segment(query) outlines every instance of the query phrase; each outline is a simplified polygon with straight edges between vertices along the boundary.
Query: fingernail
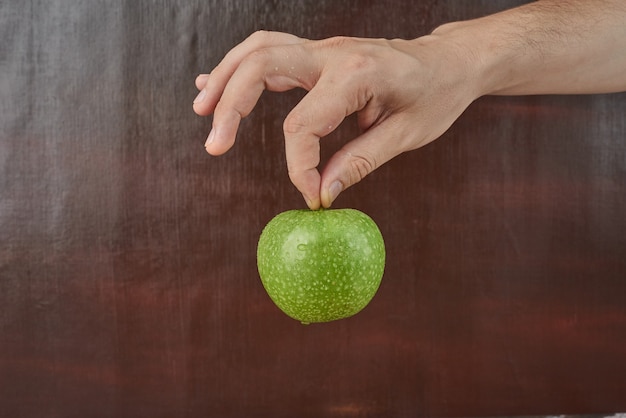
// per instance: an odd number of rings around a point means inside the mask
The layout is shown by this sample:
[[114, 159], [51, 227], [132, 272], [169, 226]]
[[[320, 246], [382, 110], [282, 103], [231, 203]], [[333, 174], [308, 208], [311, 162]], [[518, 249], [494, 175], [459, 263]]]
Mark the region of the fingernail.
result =
[[206, 95], [206, 90], [204, 89], [202, 89], [196, 97], [193, 102], [194, 104], [199, 103], [203, 101]]
[[206, 148], [214, 141], [215, 137], [215, 129], [212, 129], [209, 134], [205, 143], [205, 148]]
[[333, 202], [342, 191], [343, 190], [343, 186], [341, 182], [337, 180], [330, 185], [329, 189], [329, 193], [330, 201]]

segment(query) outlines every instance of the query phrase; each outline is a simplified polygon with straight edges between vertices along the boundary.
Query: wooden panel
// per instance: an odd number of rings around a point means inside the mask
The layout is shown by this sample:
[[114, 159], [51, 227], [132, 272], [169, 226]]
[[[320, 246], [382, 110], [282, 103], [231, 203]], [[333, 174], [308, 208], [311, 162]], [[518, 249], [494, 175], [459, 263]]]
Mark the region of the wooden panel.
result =
[[[626, 217], [626, 95], [481, 99], [475, 103], [440, 140], [391, 162], [341, 196], [335, 206], [358, 207], [378, 222], [388, 245], [388, 264], [381, 289], [369, 308], [350, 320], [305, 327], [281, 314], [265, 294], [256, 271], [255, 245], [263, 225], [279, 211], [305, 206], [286, 174], [281, 129], [283, 118], [302, 93], [267, 94], [243, 125], [235, 148], [220, 159], [208, 156], [202, 147], [211, 122], [192, 113], [195, 74], [212, 69], [226, 51], [257, 28], [284, 30], [315, 39], [335, 35], [417, 37], [446, 21], [478, 17], [522, 2], [401, 1], [176, 1], [164, 2], [14, 2], [0, 6], [1, 33], [0, 172], [0, 394], [2, 417], [221, 417], [476, 416], [613, 412], [626, 409]], [[357, 131], [352, 118], [325, 141], [324, 157]]]

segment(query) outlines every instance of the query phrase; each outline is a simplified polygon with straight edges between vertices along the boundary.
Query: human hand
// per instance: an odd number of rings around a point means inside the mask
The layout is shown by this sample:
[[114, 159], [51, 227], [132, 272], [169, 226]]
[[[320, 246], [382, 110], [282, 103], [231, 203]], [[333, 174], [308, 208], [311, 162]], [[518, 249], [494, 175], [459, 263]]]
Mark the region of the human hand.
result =
[[[240, 120], [250, 114], [264, 90], [283, 91], [299, 87], [308, 91], [304, 98], [293, 108], [284, 121], [284, 130], [288, 175], [311, 209], [330, 206], [339, 193], [362, 179], [378, 167], [401, 153], [423, 146], [443, 134], [474, 99], [479, 96], [470, 54], [453, 44], [444, 49], [435, 34], [409, 41], [403, 40], [365, 39], [341, 37], [312, 41], [284, 33], [260, 31], [255, 33], [230, 51], [211, 73], [197, 76], [196, 85], [200, 92], [192, 106], [198, 115], [214, 115], [212, 128], [205, 145], [211, 155], [221, 155], [233, 146]], [[331, 157], [321, 173], [317, 169], [320, 162], [320, 139], [335, 130], [345, 117], [357, 111], [358, 125], [362, 133], [347, 143]]]

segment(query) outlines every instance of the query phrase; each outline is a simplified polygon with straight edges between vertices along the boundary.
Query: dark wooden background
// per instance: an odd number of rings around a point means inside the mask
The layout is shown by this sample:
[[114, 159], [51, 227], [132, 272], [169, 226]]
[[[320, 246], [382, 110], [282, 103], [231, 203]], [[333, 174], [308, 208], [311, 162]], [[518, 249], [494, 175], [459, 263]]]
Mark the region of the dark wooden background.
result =
[[[258, 28], [284, 30], [315, 39], [335, 35], [414, 38], [444, 22], [480, 16], [522, 3], [518, 1], [186, 1], [10, 1], [0, 3], [0, 413], [2, 417], [428, 417], [617, 412], [626, 408], [626, 94], [558, 97], [483, 98], [477, 101], [439, 141], [393, 160], [339, 198], [335, 207], [357, 207], [374, 217], [387, 240], [388, 264], [380, 291], [365, 311], [348, 320], [305, 327], [278, 312], [263, 290], [256, 270], [255, 249], [262, 226], [279, 211], [305, 207], [300, 195], [289, 182], [284, 161], [281, 121], [303, 92], [265, 94], [253, 114], [243, 123], [236, 147], [222, 158], [209, 157], [202, 147], [211, 122], [192, 113], [195, 75], [210, 70], [230, 48]], [[324, 142], [324, 158], [357, 131], [352, 118]]]

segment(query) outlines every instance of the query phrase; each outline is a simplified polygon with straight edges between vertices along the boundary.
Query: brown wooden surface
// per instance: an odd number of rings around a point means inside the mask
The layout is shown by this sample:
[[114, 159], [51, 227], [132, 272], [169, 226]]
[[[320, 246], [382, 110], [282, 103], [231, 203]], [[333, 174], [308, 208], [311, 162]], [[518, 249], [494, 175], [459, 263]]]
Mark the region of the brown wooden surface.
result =
[[[255, 111], [244, 123], [235, 148], [221, 159], [208, 156], [202, 148], [211, 120], [193, 115], [194, 75], [211, 69], [227, 50], [257, 28], [284, 30], [315, 39], [335, 35], [416, 37], [447, 21], [478, 16], [521, 3], [514, 1], [261, 1], [78, 2], [54, 1], [3, 2], [0, 7], [0, 409], [1, 417], [232, 417], [469, 416], [614, 412], [626, 409], [626, 94], [579, 97], [484, 98], [477, 101], [441, 139], [420, 150], [397, 158], [340, 197], [335, 206], [360, 208], [376, 219], [387, 241], [388, 263], [381, 290], [367, 309], [352, 319], [305, 327], [281, 314], [265, 294], [256, 271], [255, 246], [262, 227], [276, 213], [305, 205], [285, 174], [281, 121], [302, 93], [265, 94]], [[325, 156], [357, 131], [351, 119], [324, 142]]]

